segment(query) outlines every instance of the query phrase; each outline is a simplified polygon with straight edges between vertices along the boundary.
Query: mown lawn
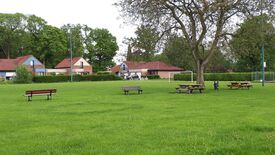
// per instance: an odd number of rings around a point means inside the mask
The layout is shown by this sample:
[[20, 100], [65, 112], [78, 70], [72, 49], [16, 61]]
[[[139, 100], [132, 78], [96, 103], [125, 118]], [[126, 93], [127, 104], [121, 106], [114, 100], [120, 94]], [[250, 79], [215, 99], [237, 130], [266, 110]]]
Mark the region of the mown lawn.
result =
[[[202, 94], [175, 94], [175, 88], [180, 82], [171, 82], [164, 81], [134, 81], [100, 82], [63, 83], [51, 84], [11, 85], [0, 85], [0, 153], [9, 155], [18, 154], [112, 154], [153, 154], [158, 155], [165, 154], [169, 155], [178, 154], [275, 154], [275, 84], [268, 84], [264, 87], [256, 83], [251, 90], [229, 90], [226, 86], [226, 82], [220, 83], [221, 90], [215, 92], [211, 82], [207, 83], [207, 90]], [[58, 92], [51, 101], [44, 100], [47, 97], [34, 97], [31, 103], [23, 96], [24, 90], [35, 89], [44, 89], [46, 88], [56, 88]], [[125, 97], [119, 88], [124, 85], [142, 85], [145, 94], [139, 95], [133, 93]]]

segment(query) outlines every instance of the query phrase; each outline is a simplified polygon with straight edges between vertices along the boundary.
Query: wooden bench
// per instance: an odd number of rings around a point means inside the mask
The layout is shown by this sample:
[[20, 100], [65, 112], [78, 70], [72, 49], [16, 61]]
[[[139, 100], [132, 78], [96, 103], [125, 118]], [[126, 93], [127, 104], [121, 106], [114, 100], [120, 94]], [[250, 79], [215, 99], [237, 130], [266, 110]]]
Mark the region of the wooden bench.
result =
[[31, 101], [33, 96], [47, 96], [47, 100], [48, 100], [52, 99], [52, 95], [56, 94], [57, 90], [55, 89], [48, 89], [44, 90], [29, 90], [25, 92], [25, 96], [28, 97], [28, 101]]
[[121, 88], [123, 89], [121, 90], [123, 90], [125, 95], [129, 94], [129, 91], [137, 91], [139, 95], [140, 94], [141, 94], [143, 90], [142, 90], [140, 86], [125, 86]]

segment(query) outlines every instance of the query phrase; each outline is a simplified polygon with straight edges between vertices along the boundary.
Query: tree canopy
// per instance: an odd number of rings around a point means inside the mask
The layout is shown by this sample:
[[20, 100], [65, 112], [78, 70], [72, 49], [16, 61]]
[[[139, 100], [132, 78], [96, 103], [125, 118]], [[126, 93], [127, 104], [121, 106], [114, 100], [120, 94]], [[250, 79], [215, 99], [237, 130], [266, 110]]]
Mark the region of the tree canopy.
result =
[[[197, 83], [205, 84], [203, 74], [206, 67], [215, 53], [223, 44], [223, 40], [228, 33], [232, 33], [234, 26], [233, 24], [235, 17], [241, 18], [245, 18], [250, 15], [256, 14], [258, 12], [260, 3], [258, 0], [211, 0], [207, 1], [195, 0], [180, 0], [176, 1], [172, 0], [121, 0], [116, 4], [120, 7], [124, 17], [129, 17], [133, 21], [137, 21], [141, 23], [154, 25], [158, 30], [166, 31], [171, 29], [181, 34], [187, 42], [193, 57], [197, 72]], [[272, 12], [275, 9], [268, 10], [270, 6], [274, 6], [274, 2], [271, 0], [261, 0], [261, 9]]]
[[85, 37], [85, 45], [87, 52], [86, 50], [85, 56], [93, 66], [93, 70], [96, 71], [100, 71], [105, 70], [109, 67], [115, 66], [114, 65], [113, 58], [116, 54], [116, 51], [119, 49], [117, 44], [116, 39], [107, 29], [92, 29], [86, 26], [84, 31]]
[[272, 23], [270, 23], [270, 19], [266, 16], [255, 16], [247, 19], [241, 24], [239, 29], [235, 32], [231, 41], [230, 42], [231, 51], [234, 57], [237, 62], [237, 69], [243, 71], [255, 71], [260, 69], [261, 55], [261, 48], [264, 43], [265, 50], [265, 56], [268, 60], [268, 66], [273, 66], [275, 58], [275, 43], [274, 45], [275, 39], [275, 29]]
[[26, 15], [18, 13], [14, 14], [0, 14], [0, 58], [16, 58], [16, 57], [28, 54], [32, 54], [45, 64], [45, 67], [52, 68], [65, 58], [70, 56], [69, 50], [70, 46], [70, 34], [72, 37], [72, 49], [74, 57], [82, 56], [89, 59], [90, 63], [94, 66], [95, 71], [101, 70], [105, 70], [113, 64], [112, 59], [118, 49], [118, 46], [116, 42], [116, 38], [106, 29], [92, 29], [86, 25], [76, 24], [77, 25], [69, 24], [65, 24], [60, 28], [48, 25], [46, 21], [43, 19], [34, 15]]

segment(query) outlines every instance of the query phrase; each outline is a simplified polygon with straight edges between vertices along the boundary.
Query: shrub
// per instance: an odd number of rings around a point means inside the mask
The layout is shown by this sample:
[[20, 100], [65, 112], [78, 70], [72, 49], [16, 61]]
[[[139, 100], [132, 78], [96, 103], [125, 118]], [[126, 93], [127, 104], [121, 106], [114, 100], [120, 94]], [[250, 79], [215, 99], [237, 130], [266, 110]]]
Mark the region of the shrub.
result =
[[[119, 80], [123, 80], [119, 77], [114, 75], [73, 75], [73, 81], [106, 81]], [[37, 76], [33, 78], [33, 82], [40, 83], [44, 83], [61, 82], [69, 82], [71, 78], [69, 75], [63, 75], [59, 76]]]
[[144, 76], [147, 77], [149, 80], [154, 79], [160, 79], [160, 76], [158, 75], [146, 75], [148, 76]]
[[58, 75], [54, 72], [50, 73], [51, 76], [55, 76]]
[[[247, 72], [236, 72], [234, 73], [205, 73], [204, 76], [205, 81], [247, 81], [253, 80], [251, 78], [251, 73]], [[178, 74], [174, 75], [174, 80], [186, 81], [190, 81], [191, 77], [191, 75], [189, 74]], [[193, 80], [196, 80], [196, 74], [194, 74]]]
[[110, 74], [114, 75], [114, 73], [106, 71], [99, 71], [98, 70], [97, 75], [112, 75]]
[[32, 81], [32, 76], [31, 72], [29, 72], [27, 68], [24, 66], [19, 66], [18, 68], [17, 66], [16, 73], [16, 77], [14, 78], [14, 82], [17, 83], [31, 83]]
[[107, 75], [109, 74], [103, 74], [101, 75], [86, 75], [81, 77], [81, 81], [110, 81], [117, 80], [121, 80], [123, 79], [115, 75], [111, 74]]
[[[191, 74], [175, 74], [174, 76], [174, 80], [181, 81], [190, 81], [191, 77]], [[193, 80], [195, 80], [195, 76], [197, 75], [194, 74]]]

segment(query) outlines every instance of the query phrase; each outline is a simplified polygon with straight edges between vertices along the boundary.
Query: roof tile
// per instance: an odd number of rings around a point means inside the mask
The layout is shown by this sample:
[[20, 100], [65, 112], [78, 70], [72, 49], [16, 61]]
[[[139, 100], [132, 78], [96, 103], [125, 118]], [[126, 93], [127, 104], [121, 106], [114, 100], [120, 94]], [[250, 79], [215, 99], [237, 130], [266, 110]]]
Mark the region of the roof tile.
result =
[[[63, 60], [57, 65], [56, 66], [55, 68], [57, 69], [60, 68], [70, 68], [70, 58], [67, 58]], [[75, 57], [73, 58], [72, 59], [72, 64], [74, 64], [80, 59], [82, 58], [80, 57]]]

